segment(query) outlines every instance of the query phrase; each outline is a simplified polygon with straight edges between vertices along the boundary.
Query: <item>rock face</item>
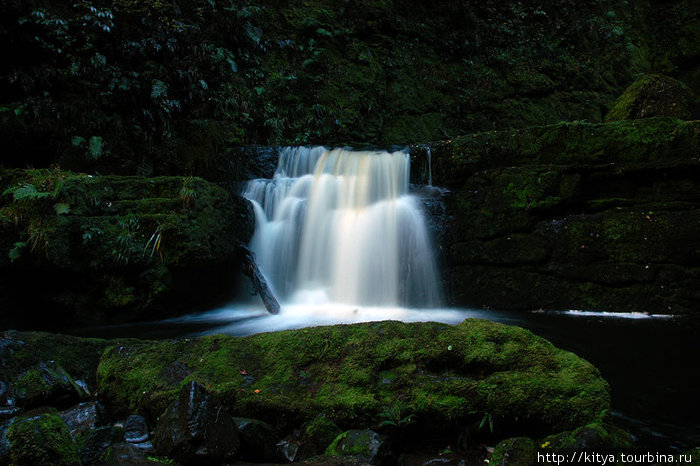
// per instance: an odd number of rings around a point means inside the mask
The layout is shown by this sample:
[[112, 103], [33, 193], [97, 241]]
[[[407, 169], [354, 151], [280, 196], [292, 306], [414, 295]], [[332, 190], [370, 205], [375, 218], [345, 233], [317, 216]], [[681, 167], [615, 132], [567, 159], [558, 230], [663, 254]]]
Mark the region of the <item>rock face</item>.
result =
[[686, 120], [691, 118], [694, 99], [692, 91], [683, 83], [667, 76], [654, 74], [643, 76], [630, 85], [616, 102], [611, 110], [606, 116], [605, 121], [610, 121], [645, 118], [660, 116], [671, 117]]
[[[696, 234], [700, 225], [698, 202], [700, 163], [700, 123], [664, 118], [653, 118], [604, 124], [570, 123], [519, 130], [480, 133], [431, 145], [433, 184], [450, 189], [444, 200], [450, 226], [438, 237], [446, 291], [451, 304], [509, 309], [584, 309], [673, 313], [696, 312], [700, 301], [700, 237]], [[414, 168], [425, 167], [425, 148], [414, 147]], [[419, 182], [422, 173], [418, 169], [414, 175]]]
[[182, 421], [189, 394], [167, 377], [167, 368], [176, 358], [192, 371], [189, 377], [210, 388], [232, 413], [269, 422], [284, 433], [322, 414], [342, 428], [377, 425], [391, 417], [412, 419], [423, 428], [452, 434], [489, 416], [495, 430], [555, 432], [590, 422], [610, 401], [607, 384], [592, 365], [572, 354], [558, 349], [545, 340], [525, 330], [480, 320], [468, 320], [455, 326], [430, 323], [410, 324], [386, 322], [311, 328], [238, 338], [220, 335], [195, 339], [115, 346], [105, 351], [98, 370], [99, 392], [107, 406], [128, 412], [145, 412], [154, 420], [170, 404], [167, 416], [176, 424]]
[[159, 453], [173, 458], [184, 465], [217, 464], [231, 461], [239, 451], [240, 442], [235, 422], [215, 397], [208, 393], [202, 386], [195, 382], [190, 382], [182, 387], [176, 400], [160, 418], [153, 442]]
[[13, 170], [0, 172], [0, 215], [9, 222], [0, 222], [0, 280], [0, 320], [5, 325], [42, 321], [44, 325], [130, 320], [161, 316], [191, 310], [227, 298], [239, 274], [239, 265], [235, 241], [248, 241], [253, 229], [252, 211], [247, 201], [201, 179], [190, 177], [146, 178], [142, 177], [92, 176], [56, 170]]

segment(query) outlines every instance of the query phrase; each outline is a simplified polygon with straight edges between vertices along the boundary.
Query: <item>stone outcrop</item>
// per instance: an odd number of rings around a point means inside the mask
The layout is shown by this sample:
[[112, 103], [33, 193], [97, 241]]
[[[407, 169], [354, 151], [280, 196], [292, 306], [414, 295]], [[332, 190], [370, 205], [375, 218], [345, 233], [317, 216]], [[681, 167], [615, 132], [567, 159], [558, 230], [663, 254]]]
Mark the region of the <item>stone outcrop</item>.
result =
[[[700, 163], [700, 123], [666, 118], [650, 118], [601, 124], [577, 122], [517, 130], [479, 133], [431, 145], [433, 184], [450, 189], [443, 197], [445, 209], [440, 220], [447, 223], [438, 239], [446, 291], [451, 304], [506, 309], [591, 309], [605, 311], [640, 311], [656, 313], [694, 313], [700, 300], [700, 252], [698, 202]], [[415, 181], [424, 183], [427, 177], [425, 146], [413, 147]]]
[[236, 241], [247, 241], [252, 234], [253, 214], [248, 202], [205, 180], [191, 177], [162, 177], [158, 178], [107, 176], [94, 176], [57, 170], [8, 170], [0, 172], [0, 252], [0, 321], [6, 326], [16, 322], [20, 324], [64, 325], [124, 321], [159, 317], [211, 306], [229, 297], [241, 270]]

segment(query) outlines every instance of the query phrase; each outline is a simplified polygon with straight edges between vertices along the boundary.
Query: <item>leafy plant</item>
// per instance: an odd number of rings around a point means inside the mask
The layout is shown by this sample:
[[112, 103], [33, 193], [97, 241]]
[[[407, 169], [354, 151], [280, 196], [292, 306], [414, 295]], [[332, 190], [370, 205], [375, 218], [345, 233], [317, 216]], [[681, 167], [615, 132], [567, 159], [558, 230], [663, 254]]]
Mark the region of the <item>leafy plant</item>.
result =
[[52, 195], [52, 193], [46, 192], [39, 192], [37, 188], [33, 184], [27, 183], [21, 183], [17, 185], [8, 188], [3, 192], [3, 196], [4, 195], [12, 194], [14, 201], [33, 200], [46, 198]]
[[27, 245], [27, 243], [25, 242], [15, 242], [12, 249], [11, 248], [8, 254], [9, 257], [11, 262], [13, 262], [21, 257], [22, 252]]
[[194, 186], [196, 180], [195, 177], [190, 176], [183, 179], [183, 183], [180, 189], [179, 194], [179, 198], [182, 200], [184, 209], [188, 209], [191, 203], [197, 194], [196, 190]]
[[403, 415], [401, 406], [394, 404], [395, 405], [384, 407], [379, 416], [383, 420], [380, 422], [380, 426], [385, 426], [402, 427], [410, 425], [415, 422], [415, 414], [410, 414], [404, 417]]
[[[145, 245], [143, 251], [144, 256], [148, 252], [150, 247], [150, 252], [149, 257], [153, 257], [156, 252], [160, 253], [161, 243], [164, 229], [162, 225], [158, 224], [155, 231]], [[162, 253], [161, 255], [161, 261], [162, 259]]]

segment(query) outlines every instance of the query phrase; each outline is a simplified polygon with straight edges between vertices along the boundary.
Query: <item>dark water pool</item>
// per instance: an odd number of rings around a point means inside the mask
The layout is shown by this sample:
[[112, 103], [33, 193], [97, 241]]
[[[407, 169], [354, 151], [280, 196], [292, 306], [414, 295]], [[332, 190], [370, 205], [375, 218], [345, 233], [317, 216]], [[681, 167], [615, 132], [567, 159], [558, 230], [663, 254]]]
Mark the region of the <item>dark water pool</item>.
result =
[[682, 451], [700, 445], [700, 371], [697, 360], [700, 355], [700, 319], [632, 314], [587, 313], [583, 312], [513, 312], [478, 310], [424, 310], [356, 308], [324, 305], [319, 307], [284, 306], [280, 315], [274, 316], [255, 308], [229, 307], [205, 313], [157, 322], [70, 330], [74, 334], [108, 338], [119, 337], [164, 338], [222, 333], [241, 335], [308, 326], [390, 319], [408, 321], [436, 321], [456, 323], [466, 318], [482, 318], [524, 327], [551, 341], [557, 346], [574, 352], [596, 365], [611, 385], [615, 422], [633, 435], [639, 447]]

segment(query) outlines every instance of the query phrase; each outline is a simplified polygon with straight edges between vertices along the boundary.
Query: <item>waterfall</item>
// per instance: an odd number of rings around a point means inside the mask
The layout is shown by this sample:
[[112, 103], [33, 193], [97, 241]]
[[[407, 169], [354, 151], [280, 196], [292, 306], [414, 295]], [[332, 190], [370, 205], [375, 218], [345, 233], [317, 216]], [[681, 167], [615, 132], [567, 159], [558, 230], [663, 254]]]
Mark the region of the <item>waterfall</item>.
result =
[[318, 304], [327, 302], [366, 306], [396, 306], [429, 307], [439, 305], [439, 288], [429, 237], [417, 198], [409, 193], [410, 158], [406, 152], [371, 152], [336, 149], [296, 147], [281, 149], [278, 166], [273, 179], [254, 179], [247, 184], [243, 195], [253, 203], [256, 215], [256, 230], [250, 245], [259, 265], [282, 302]]

